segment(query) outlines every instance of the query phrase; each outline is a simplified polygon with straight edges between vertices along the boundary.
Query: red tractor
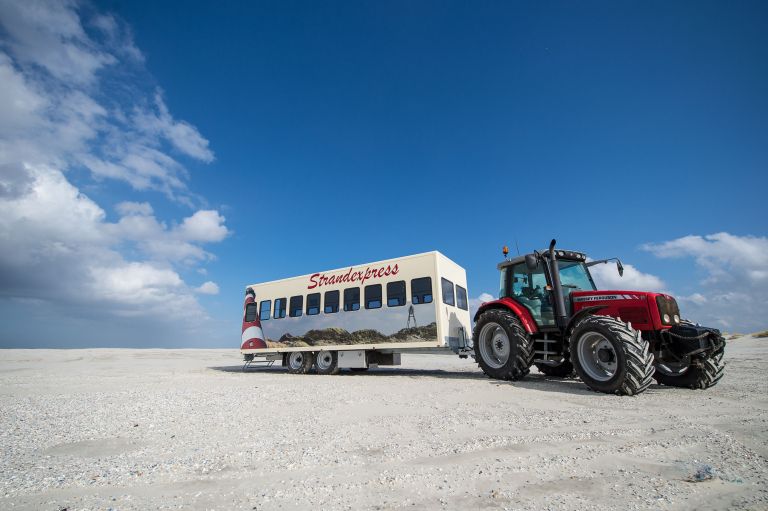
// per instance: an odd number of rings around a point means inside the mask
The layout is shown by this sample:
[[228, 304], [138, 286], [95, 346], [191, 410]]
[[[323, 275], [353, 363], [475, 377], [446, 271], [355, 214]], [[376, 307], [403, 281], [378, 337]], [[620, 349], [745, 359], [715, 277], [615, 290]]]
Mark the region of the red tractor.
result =
[[586, 385], [595, 391], [631, 396], [643, 392], [654, 380], [663, 385], [701, 389], [715, 385], [723, 377], [725, 341], [719, 330], [700, 326], [681, 319], [678, 306], [673, 297], [660, 293], [633, 291], [597, 291], [588, 267], [615, 260], [619, 274], [623, 276], [623, 268], [618, 258], [587, 262], [585, 253], [557, 250], [553, 239], [548, 250], [506, 260], [497, 265], [501, 273], [500, 298], [483, 304], [476, 313], [473, 339], [475, 359], [488, 376], [498, 379], [517, 380], [527, 375], [532, 364], [548, 376], [567, 376], [575, 372]]

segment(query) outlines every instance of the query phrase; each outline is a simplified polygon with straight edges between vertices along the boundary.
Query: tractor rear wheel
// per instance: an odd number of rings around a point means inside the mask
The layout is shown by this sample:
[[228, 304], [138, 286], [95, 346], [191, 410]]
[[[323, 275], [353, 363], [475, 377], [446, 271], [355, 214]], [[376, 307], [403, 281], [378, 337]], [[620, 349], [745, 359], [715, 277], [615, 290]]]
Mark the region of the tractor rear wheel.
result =
[[536, 363], [535, 366], [543, 375], [554, 377], [567, 377], [573, 374], [574, 370], [573, 364], [569, 360], [565, 360], [556, 365], [549, 365], [541, 363]]
[[583, 382], [595, 391], [620, 395], [636, 395], [646, 390], [651, 383], [654, 371], [653, 356], [649, 351], [648, 342], [641, 337], [640, 333], [617, 319], [607, 316], [594, 315], [587, 317], [578, 323], [571, 336], [570, 347], [571, 358], [576, 372]]
[[518, 380], [529, 373], [534, 353], [532, 340], [514, 314], [502, 309], [491, 309], [481, 314], [474, 329], [473, 338], [475, 357], [480, 367], [486, 375], [494, 379], [513, 380]]
[[654, 377], [659, 384], [676, 387], [695, 389], [706, 389], [715, 385], [723, 377], [725, 365], [724, 359], [724, 347], [720, 349], [689, 361], [687, 365], [675, 367], [670, 364], [657, 363]]

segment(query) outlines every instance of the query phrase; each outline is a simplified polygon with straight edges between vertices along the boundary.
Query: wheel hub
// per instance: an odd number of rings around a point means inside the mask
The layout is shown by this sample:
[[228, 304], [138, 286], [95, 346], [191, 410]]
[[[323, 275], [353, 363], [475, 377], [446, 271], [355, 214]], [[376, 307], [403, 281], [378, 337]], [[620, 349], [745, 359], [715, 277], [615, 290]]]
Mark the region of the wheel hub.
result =
[[299, 352], [294, 352], [289, 357], [289, 364], [292, 370], [296, 370], [300, 369], [304, 361], [304, 355]]
[[330, 352], [324, 351], [317, 355], [316, 359], [316, 363], [319, 370], [323, 371], [327, 370], [332, 366], [333, 360], [333, 356]]
[[615, 356], [612, 350], [602, 348], [598, 350], [597, 356], [600, 362], [605, 363], [609, 363], [613, 361]]
[[503, 327], [497, 323], [493, 322], [489, 322], [481, 329], [479, 337], [479, 344], [481, 355], [486, 363], [493, 368], [497, 369], [503, 367], [507, 362], [510, 356], [511, 346], [509, 339]]
[[612, 343], [604, 336], [600, 332], [590, 331], [581, 336], [577, 342], [577, 351], [580, 364], [586, 374], [595, 380], [603, 382], [609, 380], [616, 374], [618, 358]]

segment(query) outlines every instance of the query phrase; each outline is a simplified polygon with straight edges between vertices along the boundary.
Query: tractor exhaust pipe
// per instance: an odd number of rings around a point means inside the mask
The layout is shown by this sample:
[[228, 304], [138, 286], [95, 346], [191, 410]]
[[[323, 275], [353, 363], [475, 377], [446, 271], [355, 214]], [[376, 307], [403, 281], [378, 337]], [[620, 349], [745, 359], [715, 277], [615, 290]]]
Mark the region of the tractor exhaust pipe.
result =
[[568, 320], [564, 300], [555, 250], [556, 240], [552, 239], [548, 249], [549, 256], [548, 261], [550, 273], [550, 277], [552, 282], [555, 305], [555, 320], [558, 327], [564, 329], [567, 325]]

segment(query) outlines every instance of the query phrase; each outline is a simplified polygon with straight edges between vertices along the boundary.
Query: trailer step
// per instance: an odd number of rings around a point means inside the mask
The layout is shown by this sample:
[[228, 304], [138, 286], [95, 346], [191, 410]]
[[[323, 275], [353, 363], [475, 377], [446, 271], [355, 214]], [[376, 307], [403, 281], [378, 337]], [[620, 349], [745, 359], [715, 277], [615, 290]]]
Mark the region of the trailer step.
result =
[[253, 367], [270, 367], [274, 364], [275, 360], [259, 360], [254, 359], [250, 360], [246, 360], [242, 368], [242, 372]]

